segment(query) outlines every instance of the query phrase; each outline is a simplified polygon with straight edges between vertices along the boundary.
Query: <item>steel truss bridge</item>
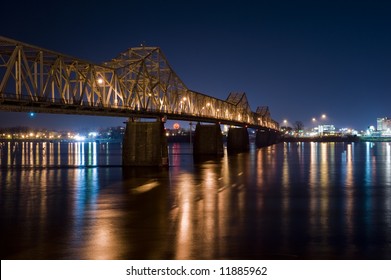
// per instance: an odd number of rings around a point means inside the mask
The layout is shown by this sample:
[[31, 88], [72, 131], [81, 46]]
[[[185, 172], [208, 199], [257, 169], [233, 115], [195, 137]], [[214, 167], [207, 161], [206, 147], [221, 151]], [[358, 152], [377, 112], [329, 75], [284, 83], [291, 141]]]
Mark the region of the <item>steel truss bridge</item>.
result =
[[119, 54], [116, 58], [102, 64], [96, 64], [0, 36], [0, 110], [11, 111], [29, 111], [46, 113], [77, 114], [126, 117], [154, 117], [171, 119], [218, 123], [232, 125], [278, 130], [279, 124], [271, 118], [268, 106], [258, 107], [256, 111], [252, 112], [245, 93], [230, 93], [226, 100], [222, 100], [188, 89], [171, 67], [159, 47], [141, 47], [131, 48]]

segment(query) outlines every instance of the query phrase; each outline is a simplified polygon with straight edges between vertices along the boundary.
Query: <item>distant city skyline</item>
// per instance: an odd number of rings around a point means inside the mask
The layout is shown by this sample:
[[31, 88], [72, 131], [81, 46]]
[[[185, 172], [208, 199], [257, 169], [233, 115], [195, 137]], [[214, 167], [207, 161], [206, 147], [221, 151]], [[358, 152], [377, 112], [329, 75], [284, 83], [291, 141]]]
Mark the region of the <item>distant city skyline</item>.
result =
[[[389, 31], [391, 24], [391, 3], [387, 1], [308, 1], [267, 1], [249, 2], [189, 1], [185, 6], [174, 2], [161, 2], [157, 1], [139, 2], [119, 1], [97, 5], [72, 0], [65, 3], [55, 2], [8, 1], [2, 4], [4, 12], [0, 20], [2, 28], [0, 35], [97, 63], [110, 60], [124, 50], [141, 44], [160, 47], [174, 70], [190, 89], [224, 100], [230, 92], [246, 92], [252, 111], [259, 106], [269, 106], [272, 118], [281, 124], [285, 120], [291, 123], [299, 120], [307, 127], [312, 125], [312, 120], [326, 113], [328, 124], [362, 130], [375, 123], [378, 117], [391, 117], [391, 85], [389, 81], [391, 74], [391, 35]], [[21, 125], [71, 128], [119, 126], [127, 119], [121, 118], [38, 114], [32, 119], [25, 113], [0, 112], [1, 127]]]
[[[36, 113], [32, 116], [27, 112], [7, 112], [4, 118], [2, 115], [4, 113], [0, 111], [0, 115], [3, 121], [0, 124], [0, 128], [21, 127], [28, 127], [36, 129], [50, 129], [58, 131], [65, 130], [87, 130], [89, 131], [110, 128], [108, 127], [124, 126], [128, 120], [127, 118], [94, 116], [56, 114]], [[368, 125], [364, 127], [343, 126], [339, 126], [327, 118], [323, 119], [321, 117], [314, 121], [313, 118], [304, 122], [300, 120], [293, 120], [293, 121], [285, 119], [279, 122], [280, 127], [294, 127], [296, 121], [303, 122], [305, 129], [313, 128], [322, 125], [336, 125], [336, 129], [348, 128], [363, 131], [367, 129], [371, 126], [377, 127], [377, 122], [378, 118], [368, 121]], [[181, 121], [167, 120], [165, 127], [171, 129], [175, 123], [179, 123], [181, 128], [186, 128], [190, 127], [190, 121]], [[381, 118], [389, 119], [391, 118], [386, 116]], [[194, 125], [197, 122], [193, 122]]]

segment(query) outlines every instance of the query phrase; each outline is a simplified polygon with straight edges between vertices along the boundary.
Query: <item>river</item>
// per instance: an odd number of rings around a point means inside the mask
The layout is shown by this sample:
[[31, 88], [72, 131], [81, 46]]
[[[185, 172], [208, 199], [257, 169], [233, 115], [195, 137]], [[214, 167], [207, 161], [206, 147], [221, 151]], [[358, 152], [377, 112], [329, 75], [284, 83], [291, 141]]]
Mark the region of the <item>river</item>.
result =
[[169, 144], [169, 168], [124, 168], [121, 164], [121, 143], [101, 143], [0, 142], [0, 191], [1, 259], [182, 259], [355, 259], [391, 259], [391, 143], [281, 143], [261, 149], [251, 148], [248, 153], [233, 154], [194, 163], [190, 144], [182, 143]]

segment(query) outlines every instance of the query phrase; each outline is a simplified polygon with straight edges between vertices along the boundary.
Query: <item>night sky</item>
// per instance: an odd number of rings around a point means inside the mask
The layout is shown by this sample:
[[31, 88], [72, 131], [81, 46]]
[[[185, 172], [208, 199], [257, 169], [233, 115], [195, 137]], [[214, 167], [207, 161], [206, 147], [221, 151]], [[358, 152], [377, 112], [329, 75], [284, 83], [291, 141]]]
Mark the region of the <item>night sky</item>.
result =
[[[319, 118], [323, 114], [327, 115], [326, 122], [339, 127], [351, 127], [360, 130], [376, 124], [376, 117], [391, 116], [391, 1], [362, 0], [350, 1], [299, 1], [149, 1], [90, 1], [72, 1], [7, 1], [1, 4], [0, 35], [98, 63], [109, 60], [128, 48], [143, 45], [160, 47], [174, 70], [190, 89], [225, 100], [231, 91], [246, 92], [253, 112], [259, 104], [269, 106], [273, 118], [281, 124], [285, 118], [291, 125], [296, 121], [302, 121], [306, 127], [311, 126], [312, 118]], [[52, 128], [66, 128], [101, 127], [122, 125], [124, 118], [71, 116], [39, 114], [31, 119], [27, 113], [0, 113], [0, 127], [19, 125]]]

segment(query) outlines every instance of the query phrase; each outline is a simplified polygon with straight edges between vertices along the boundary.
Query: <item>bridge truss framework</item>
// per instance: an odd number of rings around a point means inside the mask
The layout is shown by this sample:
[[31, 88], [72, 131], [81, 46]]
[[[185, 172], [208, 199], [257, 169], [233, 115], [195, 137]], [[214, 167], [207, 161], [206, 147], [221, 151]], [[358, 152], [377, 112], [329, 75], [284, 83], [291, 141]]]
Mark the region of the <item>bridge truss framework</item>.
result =
[[141, 47], [131, 48], [121, 53], [115, 58], [100, 65], [6, 38], [0, 36], [0, 110], [17, 111], [30, 111], [50, 113], [100, 115], [126, 117], [166, 117], [170, 119], [208, 122], [253, 127], [261, 127], [278, 130], [278, 123], [271, 118], [268, 107], [258, 107], [256, 112], [252, 112], [245, 93], [231, 93], [225, 101], [188, 89], [171, 67], [159, 47]]

